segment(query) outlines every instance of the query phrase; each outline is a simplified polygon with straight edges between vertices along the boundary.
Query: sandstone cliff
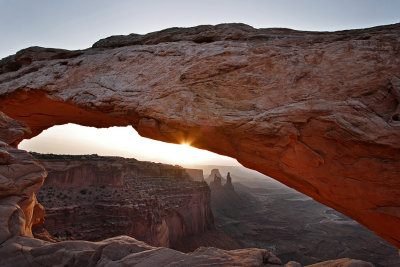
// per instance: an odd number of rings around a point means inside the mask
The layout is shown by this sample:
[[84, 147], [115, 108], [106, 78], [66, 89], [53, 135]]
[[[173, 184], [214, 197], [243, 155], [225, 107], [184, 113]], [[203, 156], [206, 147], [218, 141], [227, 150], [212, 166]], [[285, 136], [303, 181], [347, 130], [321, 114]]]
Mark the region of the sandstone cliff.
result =
[[[73, 156], [37, 154], [33, 154], [47, 170], [48, 175], [42, 188], [37, 193], [38, 199], [46, 208], [44, 227], [51, 234], [66, 239], [78, 239], [96, 241], [120, 235], [129, 235], [154, 246], [175, 247], [184, 247], [188, 238], [196, 235], [200, 237], [205, 231], [215, 231], [210, 203], [210, 190], [204, 182], [192, 181], [185, 168], [165, 164], [146, 162], [118, 157], [102, 157], [95, 155]], [[191, 173], [198, 174], [203, 171], [190, 170]], [[227, 248], [234, 248], [227, 243]]]
[[[174, 166], [166, 164], [143, 161], [139, 161], [133, 158], [129, 159], [118, 157], [101, 157], [95, 154], [91, 155], [60, 155], [31, 153], [40, 160], [41, 164], [48, 170], [50, 178], [45, 180], [45, 185], [51, 186], [53, 182], [55, 186], [81, 186], [86, 185], [123, 186], [126, 177], [153, 177], [177, 177], [188, 180], [195, 181], [202, 181], [201, 177], [203, 173], [201, 169], [188, 169], [178, 166]], [[81, 177], [85, 177], [84, 181]]]
[[32, 227], [43, 223], [44, 215], [44, 210], [41, 204], [37, 201], [35, 192], [40, 188], [47, 174], [45, 170], [30, 154], [15, 147], [15, 141], [25, 134], [31, 132], [24, 124], [11, 119], [0, 111], [0, 244], [15, 236], [23, 236], [32, 237]]

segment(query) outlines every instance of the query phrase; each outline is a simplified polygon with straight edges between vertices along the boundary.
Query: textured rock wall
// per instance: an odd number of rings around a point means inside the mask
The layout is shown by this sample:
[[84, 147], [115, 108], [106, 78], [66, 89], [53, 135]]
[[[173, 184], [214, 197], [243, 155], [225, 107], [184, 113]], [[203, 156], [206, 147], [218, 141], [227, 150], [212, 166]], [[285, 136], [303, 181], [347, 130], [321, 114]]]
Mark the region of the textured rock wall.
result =
[[61, 155], [43, 154], [33, 153], [34, 156], [37, 157], [48, 172], [48, 178], [44, 184], [48, 186], [75, 186], [94, 185], [99, 186], [103, 185], [116, 186], [123, 186], [125, 177], [178, 177], [188, 179], [195, 181], [203, 181], [198, 177], [202, 177], [202, 170], [196, 169], [186, 169], [178, 166], [174, 166], [166, 164], [140, 161], [133, 159], [129, 159], [118, 157], [102, 157], [95, 155], [85, 155], [79, 156]]
[[92, 48], [80, 51], [71, 51], [33, 47], [26, 49], [0, 61], [0, 109], [13, 118], [25, 122], [32, 130], [32, 134], [20, 138], [36, 135], [48, 127], [69, 122], [98, 127], [133, 125], [142, 136], [173, 143], [190, 142], [193, 146], [236, 158], [242, 164], [272, 177], [355, 219], [393, 244], [400, 247], [399, 185], [400, 161], [400, 124], [399, 117], [400, 81], [399, 24], [360, 30], [326, 33], [300, 32], [284, 29], [257, 29], [240, 24], [213, 26], [203, 26], [186, 29], [174, 28], [143, 36], [135, 35], [111, 37], [100, 41]]
[[44, 168], [27, 152], [14, 148], [15, 141], [30, 131], [24, 124], [11, 119], [0, 112], [0, 244], [15, 236], [23, 236], [32, 237], [31, 227], [43, 223], [44, 213], [44, 209], [37, 201], [35, 193], [41, 186], [47, 173]]
[[60, 187], [93, 185], [122, 186], [123, 184], [123, 178], [121, 170], [117, 167], [105, 163], [107, 162], [93, 162], [69, 161], [65, 161], [61, 160], [57, 161], [47, 161], [41, 160], [41, 164], [45, 167], [48, 172], [48, 177], [45, 181], [45, 186], [60, 186]]
[[[102, 157], [94, 155], [76, 156], [50, 155], [34, 153], [34, 155], [47, 170], [48, 175], [43, 186], [37, 193], [39, 201], [43, 204], [46, 209], [44, 227], [49, 233], [63, 238], [96, 241], [120, 235], [129, 235], [154, 246], [177, 247], [184, 247], [185, 242], [188, 237], [198, 235], [214, 229], [213, 217], [210, 204], [210, 191], [206, 183], [193, 181], [184, 168], [165, 164], [138, 161], [134, 159], [126, 159], [118, 157]], [[199, 174], [198, 170], [192, 169], [193, 173]]]

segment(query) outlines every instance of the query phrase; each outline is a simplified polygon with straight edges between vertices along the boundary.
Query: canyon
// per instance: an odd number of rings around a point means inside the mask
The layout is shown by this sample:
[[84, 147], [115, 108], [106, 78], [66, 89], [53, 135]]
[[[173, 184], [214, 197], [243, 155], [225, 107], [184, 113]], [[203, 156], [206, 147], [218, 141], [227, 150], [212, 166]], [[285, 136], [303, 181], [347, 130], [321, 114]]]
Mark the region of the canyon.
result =
[[[115, 36], [101, 40], [88, 49], [73, 51], [35, 47], [25, 49], [0, 61], [0, 110], [7, 115], [2, 114], [1, 131], [1, 164], [0, 257], [20, 263], [28, 261], [39, 263], [57, 261], [55, 253], [65, 253], [64, 259], [81, 263], [122, 260], [133, 261], [137, 251], [162, 252], [183, 260], [210, 259], [211, 249], [201, 249], [193, 254], [178, 254], [170, 250], [153, 248], [128, 238], [110, 239], [96, 243], [77, 241], [52, 245], [32, 238], [31, 228], [42, 223], [45, 211], [36, 199], [35, 193], [42, 185], [46, 176], [45, 168], [27, 153], [16, 148], [21, 139], [33, 137], [51, 126], [70, 122], [88, 126], [103, 127], [131, 125], [143, 136], [166, 142], [185, 143], [235, 158], [243, 165], [261, 172], [356, 220], [395, 246], [400, 247], [400, 219], [399, 215], [400, 131], [400, 55], [399, 50], [400, 24], [365, 29], [336, 32], [305, 32], [286, 29], [255, 29], [245, 24], [224, 24], [215, 26], [201, 26], [189, 28], [173, 28], [144, 35]], [[219, 260], [227, 259], [233, 262], [245, 254], [254, 265], [267, 263], [272, 256], [265, 250], [249, 250], [245, 253], [235, 250], [229, 252], [218, 250]], [[118, 247], [125, 243], [127, 249], [108, 258], [103, 246]]]
[[284, 262], [292, 260], [306, 265], [344, 257], [359, 259], [373, 263], [377, 267], [400, 266], [400, 259], [397, 248], [393, 246], [356, 222], [332, 209], [323, 205], [300, 193], [279, 183], [272, 179], [239, 167], [225, 166], [213, 166], [213, 170], [218, 167], [220, 176], [225, 178], [230, 171], [234, 190], [222, 187], [216, 190], [211, 189], [211, 204], [216, 226], [238, 241], [243, 248], [250, 248], [255, 247], [265, 249], [272, 252]]
[[[303, 195], [260, 175], [257, 179], [247, 170], [241, 167], [223, 166], [216, 166], [211, 169], [207, 179], [211, 190], [204, 183], [193, 181], [204, 175], [202, 169], [189, 169], [194, 176], [188, 176], [187, 169], [182, 167], [115, 157], [107, 157], [95, 155], [63, 155], [30, 153], [46, 168], [48, 174], [43, 186], [36, 193], [38, 201], [44, 206], [46, 212], [43, 225], [33, 228], [33, 236], [49, 241], [58, 242], [62, 240], [82, 240], [97, 241], [122, 235], [127, 235], [150, 245], [172, 248], [184, 252], [191, 252], [202, 246], [216, 247], [220, 249], [261, 248], [272, 252], [285, 263], [291, 260], [305, 264], [311, 264], [327, 260], [346, 257], [365, 260], [377, 266], [395, 266], [400, 263], [396, 250], [387, 243], [365, 230], [358, 224], [342, 215], [307, 198]], [[234, 239], [215, 227], [213, 215], [215, 213], [218, 226], [236, 238]], [[193, 227], [200, 224], [204, 227]]]
[[153, 246], [160, 246], [188, 251], [192, 251], [202, 245], [207, 245], [208, 239], [212, 238], [214, 246], [226, 249], [240, 248], [235, 241], [215, 228], [210, 203], [210, 191], [206, 183], [200, 179], [203, 175], [202, 170], [190, 169], [165, 164], [141, 161], [116, 157], [103, 157], [95, 155], [59, 155], [31, 153], [46, 169], [48, 174], [44, 183], [40, 190], [36, 193], [38, 201], [45, 207], [46, 213], [44, 223], [40, 226], [52, 235], [63, 240], [79, 240], [97, 241], [121, 235], [128, 235]]

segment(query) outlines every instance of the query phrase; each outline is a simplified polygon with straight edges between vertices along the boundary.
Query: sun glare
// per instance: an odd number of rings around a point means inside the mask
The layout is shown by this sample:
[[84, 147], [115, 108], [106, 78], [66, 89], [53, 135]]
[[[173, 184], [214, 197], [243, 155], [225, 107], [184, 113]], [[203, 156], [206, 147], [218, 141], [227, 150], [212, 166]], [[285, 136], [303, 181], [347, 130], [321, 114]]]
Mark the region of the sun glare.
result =
[[186, 142], [182, 142], [180, 145], [182, 146], [191, 147], [190, 143]]
[[40, 153], [69, 154], [96, 154], [104, 156], [119, 156], [157, 162], [182, 165], [233, 165], [240, 166], [240, 164], [234, 159], [216, 154], [208, 151], [192, 147], [188, 141], [185, 141], [180, 144], [172, 144], [141, 137], [132, 127], [115, 127], [98, 129], [91, 127], [86, 127], [74, 124], [68, 124], [64, 125], [56, 126], [44, 131], [39, 135], [31, 139], [22, 141], [19, 148]]
[[189, 142], [185, 142], [180, 144], [177, 148], [176, 154], [174, 155], [179, 162], [186, 163], [193, 163], [200, 162], [207, 159], [208, 153], [212, 154], [213, 153], [207, 151], [195, 148], [191, 146]]

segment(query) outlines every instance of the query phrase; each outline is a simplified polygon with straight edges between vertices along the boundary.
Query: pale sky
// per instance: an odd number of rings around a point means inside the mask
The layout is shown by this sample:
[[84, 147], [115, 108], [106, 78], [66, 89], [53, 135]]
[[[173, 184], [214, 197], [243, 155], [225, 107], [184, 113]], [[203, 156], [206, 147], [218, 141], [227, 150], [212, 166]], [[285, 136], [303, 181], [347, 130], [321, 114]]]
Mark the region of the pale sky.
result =
[[139, 160], [168, 163], [182, 165], [190, 165], [194, 164], [209, 165], [207, 164], [230, 166], [240, 165], [236, 160], [207, 151], [194, 148], [187, 145], [179, 145], [161, 142], [146, 138], [141, 137], [132, 127], [115, 127], [98, 129], [93, 127], [85, 127], [74, 124], [66, 124], [68, 125], [55, 126], [43, 132], [33, 139], [22, 141], [19, 147], [26, 150], [45, 153], [64, 154], [92, 154], [122, 156], [122, 157], [135, 158]]
[[375, 26], [400, 22], [400, 0], [394, 0], [240, 0], [144, 0], [140, 1], [114, 0], [0, 0], [0, 58], [13, 54], [19, 50], [31, 46], [38, 46], [71, 49], [81, 49], [89, 47], [99, 39], [113, 35], [136, 33], [142, 34], [175, 26], [182, 27], [194, 26], [202, 24], [215, 24], [233, 22], [242, 22], [258, 28], [281, 27], [303, 30], [330, 31]]
[[[369, 27], [400, 22], [400, 0], [275, 0], [271, 1], [267, 0], [204, 0], [200, 1], [180, 0], [145, 0], [141, 1], [113, 0], [58, 0], [0, 0], [0, 58], [13, 54], [19, 50], [31, 46], [54, 47], [68, 49], [82, 49], [90, 47], [97, 40], [113, 35], [136, 33], [142, 34], [171, 27], [186, 27], [204, 24], [214, 24], [234, 22], [245, 23], [257, 28], [282, 27], [301, 30], [330, 31]], [[51, 128], [32, 140], [23, 141], [19, 147], [28, 150], [53, 153], [117, 155], [145, 160], [159, 161], [176, 164], [195, 164], [238, 165], [235, 160], [185, 146], [172, 145], [142, 138], [130, 127], [121, 128], [97, 129], [72, 125], [65, 125]]]

